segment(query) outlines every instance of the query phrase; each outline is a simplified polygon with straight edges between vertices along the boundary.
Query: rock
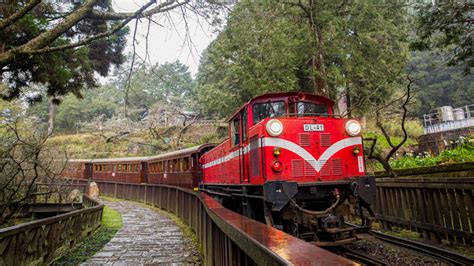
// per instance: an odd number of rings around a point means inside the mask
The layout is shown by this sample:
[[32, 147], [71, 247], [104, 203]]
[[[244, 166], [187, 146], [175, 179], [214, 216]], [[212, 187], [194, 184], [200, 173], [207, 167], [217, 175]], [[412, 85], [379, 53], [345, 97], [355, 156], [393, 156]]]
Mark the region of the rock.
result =
[[76, 189], [74, 189], [69, 193], [67, 198], [67, 202], [82, 202], [82, 194], [80, 190]]
[[88, 195], [94, 199], [98, 199], [99, 195], [99, 190], [98, 186], [95, 182], [91, 182], [89, 185]]

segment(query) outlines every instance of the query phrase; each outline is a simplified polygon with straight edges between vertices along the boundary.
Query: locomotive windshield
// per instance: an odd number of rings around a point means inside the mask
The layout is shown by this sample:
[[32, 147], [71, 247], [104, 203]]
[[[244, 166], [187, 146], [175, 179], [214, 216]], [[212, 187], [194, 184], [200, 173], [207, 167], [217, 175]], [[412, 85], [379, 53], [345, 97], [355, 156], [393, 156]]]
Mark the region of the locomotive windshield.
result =
[[283, 101], [278, 101], [274, 102], [271, 102], [257, 103], [253, 105], [253, 123], [255, 124], [264, 119], [270, 117], [277, 117], [282, 116], [286, 113], [286, 109], [285, 102]]
[[296, 108], [297, 108], [296, 113], [299, 115], [328, 115], [328, 109], [327, 105], [323, 104], [319, 104], [307, 102], [298, 102]]

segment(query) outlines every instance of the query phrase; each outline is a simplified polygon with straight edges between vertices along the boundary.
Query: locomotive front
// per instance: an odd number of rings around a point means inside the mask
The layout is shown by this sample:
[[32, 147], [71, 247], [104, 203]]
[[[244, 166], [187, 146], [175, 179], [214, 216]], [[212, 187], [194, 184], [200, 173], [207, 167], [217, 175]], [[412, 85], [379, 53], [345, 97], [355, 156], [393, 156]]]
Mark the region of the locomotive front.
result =
[[[351, 242], [357, 238], [355, 228], [345, 225], [345, 219], [357, 213], [362, 222], [358, 230], [368, 230], [370, 226], [367, 214], [373, 215], [370, 205], [374, 202], [375, 190], [374, 180], [365, 176], [365, 168], [360, 123], [353, 119], [339, 118], [333, 114], [333, 102], [327, 98], [310, 94], [294, 93], [277, 93], [260, 96], [251, 101], [231, 118], [230, 125], [229, 139], [203, 157], [203, 189], [221, 200], [223, 203], [250, 217], [258, 219], [278, 228], [319, 245], [333, 245]], [[233, 190], [241, 193], [229, 193], [224, 198], [222, 194]]]

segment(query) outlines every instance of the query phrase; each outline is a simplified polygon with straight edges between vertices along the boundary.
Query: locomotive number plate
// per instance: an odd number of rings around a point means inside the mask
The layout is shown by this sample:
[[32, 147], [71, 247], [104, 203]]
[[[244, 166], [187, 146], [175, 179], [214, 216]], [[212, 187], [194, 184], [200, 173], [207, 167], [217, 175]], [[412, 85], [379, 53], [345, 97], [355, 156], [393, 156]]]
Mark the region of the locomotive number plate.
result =
[[324, 131], [324, 124], [304, 124], [304, 130], [305, 132], [312, 131]]

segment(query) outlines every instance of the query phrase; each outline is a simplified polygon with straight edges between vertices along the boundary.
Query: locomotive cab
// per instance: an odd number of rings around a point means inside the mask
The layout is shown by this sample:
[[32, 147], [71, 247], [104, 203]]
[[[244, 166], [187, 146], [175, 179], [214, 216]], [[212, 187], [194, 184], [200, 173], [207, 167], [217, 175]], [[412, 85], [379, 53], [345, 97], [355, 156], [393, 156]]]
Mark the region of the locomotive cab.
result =
[[229, 119], [229, 138], [201, 158], [203, 173], [203, 190], [221, 199], [224, 204], [246, 215], [319, 244], [350, 242], [355, 239], [354, 231], [344, 227], [345, 218], [354, 213], [354, 207], [362, 216], [365, 228], [368, 222], [362, 210], [362, 206], [370, 212], [370, 206], [374, 200], [375, 190], [374, 180], [365, 177], [365, 170], [360, 123], [357, 120], [338, 117], [333, 110], [334, 102], [322, 96], [300, 93], [273, 93], [257, 97], [246, 104]]

